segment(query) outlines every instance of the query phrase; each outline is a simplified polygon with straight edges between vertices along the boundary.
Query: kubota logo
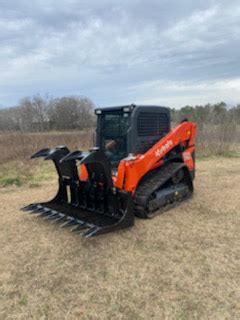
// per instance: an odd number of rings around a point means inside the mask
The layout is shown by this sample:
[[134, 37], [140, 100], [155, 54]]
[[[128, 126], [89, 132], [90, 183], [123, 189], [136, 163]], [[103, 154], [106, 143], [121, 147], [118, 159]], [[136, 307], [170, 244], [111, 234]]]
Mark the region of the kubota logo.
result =
[[155, 156], [157, 157], [161, 157], [165, 152], [169, 150], [169, 148], [173, 145], [173, 141], [172, 140], [168, 140], [162, 147], [158, 148], [155, 152]]

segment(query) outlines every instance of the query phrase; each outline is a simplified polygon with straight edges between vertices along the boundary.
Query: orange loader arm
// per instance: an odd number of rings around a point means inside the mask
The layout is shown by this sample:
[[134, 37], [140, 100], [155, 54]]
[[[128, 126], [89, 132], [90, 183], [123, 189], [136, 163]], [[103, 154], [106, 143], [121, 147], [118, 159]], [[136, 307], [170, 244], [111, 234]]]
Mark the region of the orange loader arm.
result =
[[194, 164], [193, 153], [195, 149], [196, 125], [195, 123], [187, 121], [181, 123], [160, 140], [144, 154], [141, 154], [129, 159], [123, 159], [120, 163], [118, 167], [118, 173], [116, 178], [114, 182], [115, 187], [130, 192], [134, 193], [141, 178], [151, 170], [160, 166], [164, 163], [163, 158], [174, 148], [179, 145], [183, 146], [184, 150], [182, 153], [183, 160], [186, 165], [190, 171], [194, 169]]

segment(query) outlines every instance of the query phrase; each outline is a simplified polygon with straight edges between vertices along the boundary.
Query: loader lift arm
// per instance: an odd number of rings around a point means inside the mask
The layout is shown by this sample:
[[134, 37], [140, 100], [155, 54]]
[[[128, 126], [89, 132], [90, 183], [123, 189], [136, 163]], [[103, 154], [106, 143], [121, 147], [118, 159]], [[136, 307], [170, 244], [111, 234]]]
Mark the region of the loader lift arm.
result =
[[142, 177], [152, 170], [164, 163], [164, 157], [172, 150], [177, 146], [181, 145], [185, 149], [183, 152], [183, 159], [190, 172], [191, 171], [194, 170], [194, 160], [192, 154], [195, 150], [195, 146], [196, 124], [192, 122], [188, 121], [181, 123], [167, 134], [166, 136], [159, 141], [143, 155], [137, 155], [135, 159], [127, 160], [122, 160], [119, 165], [118, 173], [119, 173], [115, 182], [115, 186], [120, 189], [124, 188], [127, 192], [134, 192]]

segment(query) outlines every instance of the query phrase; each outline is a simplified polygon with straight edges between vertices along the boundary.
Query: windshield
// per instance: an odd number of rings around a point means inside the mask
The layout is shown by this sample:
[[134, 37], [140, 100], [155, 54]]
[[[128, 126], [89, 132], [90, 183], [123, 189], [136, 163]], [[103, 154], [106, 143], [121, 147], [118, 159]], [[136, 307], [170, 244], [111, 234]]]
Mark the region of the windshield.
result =
[[111, 162], [118, 162], [122, 159], [127, 156], [127, 131], [129, 127], [129, 114], [121, 111], [115, 111], [113, 112], [107, 112], [103, 113], [102, 117], [101, 132], [101, 148], [105, 149], [106, 154], [108, 158]]

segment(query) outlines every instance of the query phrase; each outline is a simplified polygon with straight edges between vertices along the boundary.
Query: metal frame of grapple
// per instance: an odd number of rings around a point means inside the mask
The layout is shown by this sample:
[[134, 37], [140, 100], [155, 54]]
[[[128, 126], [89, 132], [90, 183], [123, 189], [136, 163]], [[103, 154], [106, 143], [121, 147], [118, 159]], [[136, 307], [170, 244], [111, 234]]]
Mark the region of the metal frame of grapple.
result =
[[[31, 158], [35, 158], [44, 157], [45, 160], [53, 160], [59, 177], [59, 189], [55, 197], [51, 201], [42, 203], [32, 203], [21, 210], [41, 215], [46, 219], [63, 222], [62, 227], [68, 226], [72, 226], [72, 231], [77, 231], [87, 229], [82, 236], [89, 237], [132, 226], [134, 222], [134, 218], [132, 198], [131, 194], [123, 190], [119, 190], [113, 186], [111, 174], [111, 167], [104, 153], [96, 148], [91, 150], [88, 154], [78, 151], [72, 153], [65, 147], [60, 147], [53, 149], [44, 149], [34, 154]], [[86, 166], [89, 177], [87, 181], [80, 181], [76, 161]]]

